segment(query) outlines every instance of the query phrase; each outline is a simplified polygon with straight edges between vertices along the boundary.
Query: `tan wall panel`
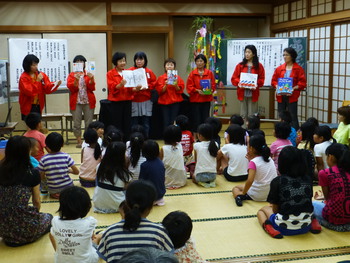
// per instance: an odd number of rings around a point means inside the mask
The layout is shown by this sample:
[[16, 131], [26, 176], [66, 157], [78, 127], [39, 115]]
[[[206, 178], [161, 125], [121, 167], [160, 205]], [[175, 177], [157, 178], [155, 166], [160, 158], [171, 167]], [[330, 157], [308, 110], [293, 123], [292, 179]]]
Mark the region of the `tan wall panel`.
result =
[[0, 25], [68, 25], [106, 25], [106, 3], [59, 3], [55, 2], [51, 3], [40, 3], [36, 2], [30, 3], [25, 2], [15, 3], [6, 3], [2, 2], [0, 5]]
[[112, 12], [118, 13], [119, 12], [133, 12], [137, 13], [141, 12], [150, 13], [199, 13], [240, 13], [244, 14], [255, 13], [271, 13], [271, 5], [263, 4], [204, 4], [200, 3], [196, 4], [193, 3], [189, 4], [177, 4], [155, 3], [112, 3]]
[[122, 15], [118, 16], [113, 16], [112, 19], [112, 25], [115, 26], [169, 26], [169, 20], [168, 16], [150, 16], [152, 15], [146, 16], [127, 16]]

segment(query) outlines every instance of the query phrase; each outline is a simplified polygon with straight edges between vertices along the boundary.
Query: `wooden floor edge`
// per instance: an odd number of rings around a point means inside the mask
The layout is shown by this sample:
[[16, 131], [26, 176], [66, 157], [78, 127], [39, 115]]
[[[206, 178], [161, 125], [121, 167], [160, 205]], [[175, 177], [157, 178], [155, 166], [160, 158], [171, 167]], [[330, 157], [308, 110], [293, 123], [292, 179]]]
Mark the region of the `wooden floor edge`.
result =
[[320, 249], [309, 251], [290, 252], [286, 252], [276, 253], [269, 255], [260, 255], [245, 257], [234, 258], [230, 259], [216, 260], [210, 260], [210, 262], [231, 263], [245, 263], [260, 262], [258, 263], [267, 262], [279, 262], [295, 260], [301, 260], [317, 258], [333, 257], [335, 256], [350, 255], [350, 246], [345, 247], [337, 248]]

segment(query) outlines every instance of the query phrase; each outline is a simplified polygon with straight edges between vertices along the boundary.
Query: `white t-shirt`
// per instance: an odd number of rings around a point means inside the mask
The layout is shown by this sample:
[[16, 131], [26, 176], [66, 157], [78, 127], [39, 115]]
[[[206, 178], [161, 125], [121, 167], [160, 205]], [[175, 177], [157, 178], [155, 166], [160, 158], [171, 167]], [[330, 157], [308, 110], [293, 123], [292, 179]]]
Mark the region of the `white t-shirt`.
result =
[[228, 158], [228, 166], [227, 171], [229, 175], [234, 176], [246, 175], [248, 172], [247, 173], [248, 167], [248, 161], [246, 157], [247, 151], [247, 146], [245, 145], [229, 143], [230, 144], [225, 144], [221, 149], [222, 153]]
[[[140, 170], [140, 166], [144, 161], [145, 163], [146, 159], [142, 154], [142, 152], [139, 154], [141, 154], [139, 159], [135, 167], [132, 166], [131, 161], [128, 168], [128, 170], [133, 173], [132, 177], [132, 180], [138, 180], [139, 178]], [[129, 140], [126, 144], [126, 156], [130, 161], [131, 151], [130, 142]]]
[[208, 149], [210, 141], [204, 141], [200, 142], [194, 143], [194, 150], [196, 151], [197, 159], [196, 158], [195, 175], [199, 173], [205, 173], [203, 172], [210, 173], [216, 173], [216, 157], [211, 156]]
[[165, 169], [165, 185], [167, 188], [172, 187], [181, 187], [186, 185], [187, 179], [186, 171], [184, 166], [183, 149], [181, 143], [178, 143], [174, 146], [165, 144], [162, 148], [163, 150], [163, 161]]
[[97, 224], [97, 220], [91, 216], [74, 220], [62, 220], [56, 215], [52, 220], [52, 226], [50, 231], [55, 240], [57, 247], [54, 258], [56, 263], [74, 263], [78, 262], [91, 263], [97, 263], [99, 259], [96, 249], [92, 245], [92, 236], [94, 231]]
[[277, 176], [277, 171], [273, 161], [270, 157], [268, 162], [264, 161], [263, 157], [259, 156], [252, 159], [248, 165], [248, 169], [252, 169], [256, 171], [255, 177], [253, 182], [247, 193], [254, 201], [266, 201], [268, 194], [270, 190], [270, 184], [273, 179]]
[[325, 141], [319, 144], [316, 144], [314, 147], [314, 156], [317, 157], [322, 157], [324, 165], [324, 169], [325, 169], [329, 168], [327, 162], [326, 150], [332, 143], [329, 141]]

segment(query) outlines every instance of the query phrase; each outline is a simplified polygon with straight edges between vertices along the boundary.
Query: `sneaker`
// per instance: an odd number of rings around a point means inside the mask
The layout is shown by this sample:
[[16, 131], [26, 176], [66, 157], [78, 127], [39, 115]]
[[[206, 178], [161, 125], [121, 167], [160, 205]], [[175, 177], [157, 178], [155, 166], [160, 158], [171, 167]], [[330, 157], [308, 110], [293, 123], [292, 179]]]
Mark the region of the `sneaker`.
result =
[[278, 239], [284, 238], [283, 237], [283, 236], [280, 232], [275, 229], [274, 228], [271, 224], [265, 223], [263, 224], [263, 228], [267, 234], [268, 233], [271, 237]]
[[320, 224], [319, 223], [315, 217], [314, 219], [312, 219], [310, 232], [314, 234], [317, 234], [321, 232], [322, 228]]
[[240, 195], [238, 195], [235, 199], [236, 205], [240, 207], [243, 205], [243, 201]]

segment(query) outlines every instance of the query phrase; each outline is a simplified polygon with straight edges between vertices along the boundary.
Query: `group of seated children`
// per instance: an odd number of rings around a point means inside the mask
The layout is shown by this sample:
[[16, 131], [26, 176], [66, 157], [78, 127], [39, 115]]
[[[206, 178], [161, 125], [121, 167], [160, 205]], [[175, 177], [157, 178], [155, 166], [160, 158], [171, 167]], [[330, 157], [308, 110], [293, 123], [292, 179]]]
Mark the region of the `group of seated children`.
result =
[[[89, 195], [85, 189], [77, 186], [71, 187], [63, 190], [59, 198], [59, 216], [55, 216], [52, 221], [52, 226], [50, 232], [50, 239], [55, 250], [55, 262], [98, 262], [99, 257], [108, 262], [124, 262], [123, 259], [129, 258], [129, 252], [142, 248], [151, 248], [169, 252], [169, 257], [174, 257], [173, 261], [166, 262], [195, 262], [202, 263], [206, 262], [200, 256], [196, 250], [191, 236], [192, 228], [192, 220], [186, 213], [179, 211], [169, 213], [163, 220], [162, 224], [151, 222], [147, 218], [151, 211], [155, 201], [158, 198], [155, 187], [151, 183], [144, 180], [137, 180], [130, 183], [126, 189], [126, 199], [120, 204], [120, 212], [122, 216], [122, 220], [110, 226], [104, 231], [100, 233], [94, 233], [97, 222], [92, 216], [85, 217], [91, 208], [91, 203]], [[75, 244], [67, 251], [67, 244]]]

